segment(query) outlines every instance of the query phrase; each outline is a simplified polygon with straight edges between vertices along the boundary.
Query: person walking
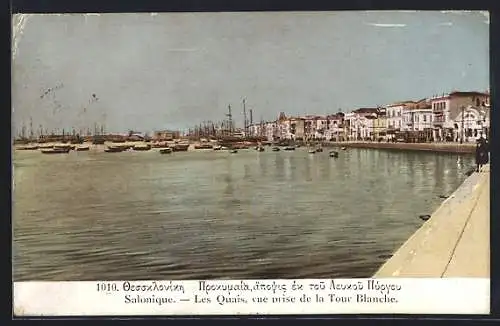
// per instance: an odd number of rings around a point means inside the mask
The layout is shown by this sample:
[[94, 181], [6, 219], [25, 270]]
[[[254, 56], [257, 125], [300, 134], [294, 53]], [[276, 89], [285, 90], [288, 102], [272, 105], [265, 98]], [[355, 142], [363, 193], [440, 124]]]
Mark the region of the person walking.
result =
[[488, 163], [489, 161], [488, 148], [488, 144], [486, 140], [481, 136], [478, 140], [477, 142], [475, 156], [476, 163], [477, 169], [476, 167], [476, 172], [480, 172], [482, 168], [482, 166]]

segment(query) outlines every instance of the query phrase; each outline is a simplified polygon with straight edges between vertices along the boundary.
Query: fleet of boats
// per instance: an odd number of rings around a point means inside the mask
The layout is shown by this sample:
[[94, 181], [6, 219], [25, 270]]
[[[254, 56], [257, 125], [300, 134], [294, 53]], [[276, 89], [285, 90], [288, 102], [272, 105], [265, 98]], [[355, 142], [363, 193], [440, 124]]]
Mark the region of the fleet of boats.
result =
[[[191, 144], [185, 143], [152, 143], [130, 144], [115, 142], [104, 146], [104, 152], [109, 153], [119, 153], [127, 151], [149, 151], [156, 148], [160, 154], [170, 154], [174, 152], [185, 152], [189, 150]], [[67, 154], [71, 151], [91, 151], [91, 145], [77, 144], [34, 144], [16, 147], [15, 149], [25, 151], [39, 151], [44, 154]], [[227, 145], [202, 143], [194, 145], [193, 148], [199, 150], [229, 151], [232, 155], [238, 153], [240, 149], [249, 149], [249, 145], [239, 144], [227, 144]], [[273, 152], [278, 152], [282, 150], [287, 151], [294, 151], [301, 146], [268, 143], [268, 144], [259, 143], [253, 148], [259, 152], [265, 152], [265, 145], [269, 146]], [[307, 150], [309, 154], [314, 154], [323, 152], [322, 146], [309, 146]], [[339, 151], [333, 150], [329, 152], [329, 157], [335, 158], [339, 158]], [[341, 147], [340, 150], [346, 150], [346, 147]]]

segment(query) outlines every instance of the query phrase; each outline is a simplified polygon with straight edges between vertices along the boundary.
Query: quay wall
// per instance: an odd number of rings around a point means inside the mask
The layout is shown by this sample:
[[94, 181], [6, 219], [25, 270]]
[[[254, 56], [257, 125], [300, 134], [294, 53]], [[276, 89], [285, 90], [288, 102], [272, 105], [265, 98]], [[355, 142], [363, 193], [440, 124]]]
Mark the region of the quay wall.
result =
[[399, 150], [397, 151], [418, 151], [433, 152], [450, 153], [471, 154], [475, 152], [475, 144], [469, 143], [462, 144], [456, 143], [408, 143], [366, 142], [329, 142], [324, 144], [324, 146], [329, 147], [363, 148], [368, 149]]
[[475, 172], [465, 180], [461, 186], [449, 197], [440, 206], [431, 216], [380, 268], [374, 275], [373, 278], [396, 277], [430, 277], [434, 278], [451, 277], [489, 277], [489, 220], [490, 216], [489, 211], [489, 165], [486, 165], [480, 173]]

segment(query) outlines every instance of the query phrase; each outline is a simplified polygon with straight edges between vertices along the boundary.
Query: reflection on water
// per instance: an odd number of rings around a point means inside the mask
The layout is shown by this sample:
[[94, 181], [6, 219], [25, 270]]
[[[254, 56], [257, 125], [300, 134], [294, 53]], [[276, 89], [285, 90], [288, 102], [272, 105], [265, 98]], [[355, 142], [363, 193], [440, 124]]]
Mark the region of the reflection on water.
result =
[[440, 203], [439, 195], [449, 195], [465, 178], [465, 171], [473, 165], [472, 157], [463, 157], [460, 166], [456, 155], [409, 153], [356, 149], [341, 152], [338, 159], [329, 158], [327, 152], [310, 155], [304, 148], [293, 152], [258, 152], [251, 150], [233, 154], [225, 152], [192, 152], [161, 155], [155, 152], [133, 153], [113, 153], [73, 152], [67, 155], [42, 155], [36, 152], [16, 152], [14, 157], [13, 230], [14, 234], [13, 259], [15, 280], [180, 279], [221, 278], [293, 278], [368, 277], [422, 224], [417, 215], [431, 213]]

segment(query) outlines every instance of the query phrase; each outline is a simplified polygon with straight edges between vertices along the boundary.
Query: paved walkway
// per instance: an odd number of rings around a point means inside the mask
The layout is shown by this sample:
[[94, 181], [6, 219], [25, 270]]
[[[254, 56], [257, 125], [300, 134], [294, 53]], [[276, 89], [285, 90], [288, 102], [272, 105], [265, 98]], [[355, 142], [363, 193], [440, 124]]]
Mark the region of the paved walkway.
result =
[[449, 197], [424, 225], [386, 262], [373, 277], [490, 277], [490, 249], [489, 245], [490, 235], [489, 229], [490, 207], [490, 181], [489, 164], [481, 172], [472, 174], [457, 190], [453, 195]]

